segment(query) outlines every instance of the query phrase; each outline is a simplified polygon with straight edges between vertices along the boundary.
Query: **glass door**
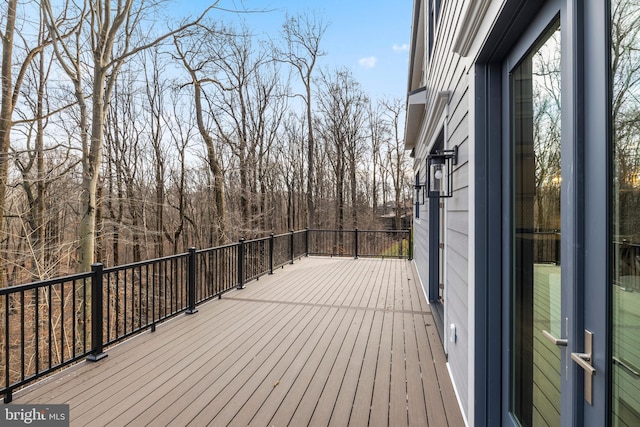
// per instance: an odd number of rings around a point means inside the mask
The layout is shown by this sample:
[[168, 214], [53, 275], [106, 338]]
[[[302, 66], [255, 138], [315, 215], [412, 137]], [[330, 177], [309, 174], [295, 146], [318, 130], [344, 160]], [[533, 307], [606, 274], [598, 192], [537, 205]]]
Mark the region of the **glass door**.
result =
[[439, 224], [439, 235], [438, 256], [439, 260], [438, 275], [439, 276], [438, 283], [438, 301], [444, 306], [444, 300], [445, 278], [444, 276], [445, 270], [445, 205], [443, 200], [439, 199], [439, 215], [440, 219]]
[[[500, 171], [501, 225], [488, 221], [488, 230], [501, 233], [502, 263], [490, 265], [501, 269], [502, 296], [501, 333], [501, 424], [519, 426], [640, 426], [640, 297], [640, 196], [640, 0], [586, 0], [582, 1], [548, 0], [533, 10], [513, 12], [522, 28], [513, 29], [515, 42], [506, 46], [504, 55], [481, 70], [480, 86], [493, 95], [497, 78], [491, 64], [500, 64], [501, 124]], [[487, 141], [491, 141], [495, 118], [486, 129]]]
[[610, 43], [612, 91], [611, 104], [611, 139], [612, 143], [611, 168], [612, 172], [610, 240], [612, 261], [611, 302], [612, 341], [611, 370], [612, 393], [611, 413], [613, 426], [640, 426], [640, 2], [628, 0], [612, 0], [610, 6]]
[[509, 288], [510, 300], [510, 411], [521, 426], [560, 426], [561, 400], [561, 357], [556, 338], [564, 333], [561, 318], [561, 185], [562, 181], [561, 158], [561, 35], [559, 18], [555, 18], [509, 74], [510, 100], [510, 124], [511, 180], [511, 276]]

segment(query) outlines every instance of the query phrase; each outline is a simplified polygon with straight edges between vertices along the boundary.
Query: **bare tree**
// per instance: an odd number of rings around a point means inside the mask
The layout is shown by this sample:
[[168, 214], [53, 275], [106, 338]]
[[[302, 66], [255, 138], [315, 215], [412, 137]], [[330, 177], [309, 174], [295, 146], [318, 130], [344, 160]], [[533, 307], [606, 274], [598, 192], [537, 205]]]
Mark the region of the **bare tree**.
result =
[[[45, 279], [47, 269], [45, 262], [47, 257], [45, 251], [45, 180], [44, 157], [45, 105], [46, 80], [50, 67], [50, 61], [45, 57], [44, 50], [40, 50], [37, 55], [38, 60], [33, 63], [31, 79], [27, 76], [27, 87], [31, 82], [32, 90], [26, 88], [25, 101], [29, 109], [25, 113], [31, 116], [25, 118], [25, 123], [28, 127], [26, 134], [26, 147], [18, 153], [13, 152], [14, 162], [22, 177], [22, 185], [28, 204], [27, 222], [29, 235], [31, 240], [33, 259], [32, 280]], [[38, 46], [46, 44], [42, 23], [40, 24]], [[35, 91], [35, 100], [27, 97]], [[34, 146], [30, 145], [33, 138]]]
[[[145, 121], [138, 119], [144, 115], [142, 111], [142, 89], [135, 86], [135, 73], [130, 69], [123, 73], [114, 86], [114, 91], [107, 117], [105, 129], [106, 170], [109, 193], [105, 196], [111, 217], [114, 230], [113, 237], [114, 263], [120, 264], [119, 250], [121, 239], [125, 239], [124, 252], [131, 250], [132, 260], [136, 262], [142, 259], [143, 243], [143, 213], [145, 208], [142, 193], [139, 189], [143, 184], [141, 174], [143, 168], [142, 159], [145, 148], [143, 141], [147, 139], [143, 127]], [[114, 180], [116, 184], [115, 194], [112, 187]]]
[[376, 215], [379, 202], [379, 170], [382, 164], [381, 155], [383, 144], [388, 138], [389, 129], [387, 121], [383, 117], [382, 111], [384, 107], [381, 102], [374, 103], [370, 101], [367, 109], [369, 132], [369, 137], [371, 145], [372, 163], [372, 198], [371, 202], [373, 215]]
[[402, 229], [402, 223], [401, 219], [404, 208], [404, 199], [406, 187], [408, 183], [407, 174], [408, 169], [406, 152], [404, 149], [404, 142], [401, 136], [401, 118], [404, 111], [404, 105], [402, 101], [398, 99], [388, 101], [384, 101], [385, 112], [392, 134], [392, 136], [387, 145], [387, 149], [390, 161], [389, 164], [392, 170], [391, 174], [395, 196], [395, 229]]
[[[351, 195], [352, 226], [357, 226], [357, 175], [356, 171], [358, 162], [362, 152], [362, 148], [365, 132], [365, 115], [367, 99], [360, 87], [348, 70], [338, 70], [333, 73], [323, 73], [321, 86], [319, 91], [318, 120], [317, 126], [330, 154], [328, 158], [335, 175], [336, 219], [336, 225], [338, 229], [344, 229], [346, 209], [345, 200], [348, 189]], [[348, 178], [349, 186], [345, 188]]]
[[359, 209], [358, 170], [361, 162], [366, 151], [365, 141], [366, 135], [366, 106], [369, 101], [358, 83], [355, 81], [345, 83], [348, 92], [347, 96], [351, 96], [353, 104], [350, 113], [351, 118], [346, 123], [346, 156], [348, 167], [351, 201], [351, 210], [352, 228], [358, 228]]
[[240, 188], [239, 195], [243, 234], [255, 234], [264, 222], [264, 203], [267, 190], [264, 180], [264, 167], [266, 155], [273, 144], [286, 107], [286, 87], [281, 86], [278, 66], [276, 62], [272, 61], [265, 51], [256, 51], [252, 37], [245, 28], [239, 33], [226, 35], [218, 39], [216, 69], [217, 78], [213, 79], [214, 91], [209, 97], [213, 111], [212, 119], [215, 124], [217, 137], [226, 144], [237, 159]]
[[[187, 213], [187, 171], [188, 167], [186, 159], [188, 154], [187, 149], [190, 140], [195, 137], [196, 131], [193, 124], [194, 120], [191, 108], [188, 113], [184, 111], [184, 106], [179, 102], [180, 94], [177, 90], [173, 90], [170, 99], [170, 105], [172, 105], [171, 116], [175, 119], [167, 124], [170, 138], [177, 155], [177, 164], [170, 164], [167, 172], [170, 182], [166, 197], [167, 205], [172, 209], [168, 212], [169, 220], [163, 222], [163, 233], [172, 246], [173, 253], [177, 253], [189, 219]], [[220, 239], [216, 231], [207, 242], [211, 246], [215, 246]], [[177, 219], [171, 220], [177, 212]], [[215, 222], [215, 215], [211, 217]], [[217, 230], [218, 226], [213, 228]], [[218, 197], [217, 193], [214, 198]], [[216, 207], [213, 206], [215, 212]]]
[[303, 216], [305, 199], [302, 199], [303, 193], [305, 172], [304, 168], [305, 158], [305, 153], [303, 141], [304, 137], [304, 132], [303, 130], [305, 121], [301, 119], [292, 112], [285, 120], [283, 124], [283, 128], [282, 140], [277, 149], [276, 159], [274, 163], [280, 175], [286, 190], [286, 230], [298, 229], [306, 220]]
[[617, 235], [635, 243], [640, 242], [640, 218], [637, 214], [640, 203], [640, 128], [640, 106], [638, 100], [638, 89], [640, 85], [640, 23], [640, 2], [636, 0], [619, 0], [611, 2], [611, 63], [613, 86], [612, 113], [614, 156], [614, 182], [617, 187], [616, 213]]
[[307, 187], [306, 191], [307, 213], [307, 227], [314, 227], [316, 223], [314, 202], [315, 174], [315, 148], [314, 129], [312, 123], [313, 114], [312, 109], [312, 77], [318, 58], [326, 54], [320, 48], [321, 39], [326, 31], [327, 27], [322, 18], [314, 14], [305, 14], [293, 17], [287, 16], [283, 29], [286, 46], [279, 54], [285, 58], [287, 62], [291, 64], [297, 72], [304, 87], [305, 92], [301, 95], [305, 103], [307, 126]]
[[164, 257], [164, 246], [163, 242], [165, 193], [166, 166], [165, 161], [166, 154], [163, 142], [165, 107], [166, 100], [164, 95], [167, 85], [163, 84], [161, 76], [163, 69], [159, 52], [157, 48], [149, 51], [150, 55], [150, 61], [142, 61], [145, 73], [145, 90], [147, 105], [147, 113], [149, 117], [149, 130], [154, 159], [155, 197], [155, 227], [154, 232], [155, 248], [155, 257]]
[[[6, 6], [6, 14], [4, 18], [4, 29], [0, 31], [0, 36], [2, 40], [2, 64], [0, 72], [1, 89], [0, 108], [0, 228], [0, 236], [2, 236], [4, 221], [6, 214], [6, 202], [8, 179], [10, 142], [13, 123], [12, 117], [20, 95], [25, 76], [32, 62], [49, 42], [41, 33], [35, 46], [30, 48], [25, 40], [24, 54], [15, 80], [13, 75], [14, 47], [16, 32], [16, 24], [18, 0], [8, 0]], [[0, 286], [4, 284], [4, 274], [0, 269]]]
[[[104, 124], [115, 82], [122, 65], [133, 56], [160, 43], [166, 39], [197, 24], [218, 2], [209, 7], [196, 19], [149, 41], [135, 39], [147, 14], [151, 12], [155, 3], [143, 0], [124, 0], [114, 4], [109, 0], [85, 0], [79, 8], [75, 3], [69, 2], [58, 15], [54, 14], [50, 0], [43, 0], [41, 4], [46, 18], [48, 27], [55, 41], [55, 51], [59, 61], [67, 74], [74, 84], [76, 98], [83, 112], [79, 131], [86, 133], [82, 138], [83, 161], [82, 207], [80, 227], [80, 270], [88, 271], [94, 259], [95, 245], [96, 198], [104, 139]], [[90, 79], [91, 118], [88, 134], [88, 115], [82, 83], [86, 68], [85, 64], [82, 60], [82, 50], [86, 45], [83, 37], [88, 37], [90, 49], [92, 72]], [[62, 37], [62, 29], [69, 25], [76, 27], [76, 36], [74, 44], [68, 43]], [[68, 18], [75, 11], [76, 17]]]
[[216, 227], [216, 239], [218, 244], [226, 243], [227, 239], [224, 176], [221, 159], [211, 132], [205, 121], [205, 111], [203, 103], [203, 83], [211, 83], [212, 79], [199, 77], [198, 73], [206, 64], [207, 58], [204, 62], [200, 62], [198, 56], [200, 49], [205, 49], [209, 45], [207, 37], [216, 36], [214, 32], [204, 28], [204, 33], [200, 33], [198, 39], [193, 38], [194, 34], [189, 35], [193, 37], [188, 41], [190, 48], [184, 49], [182, 44], [186, 40], [175, 37], [174, 42], [179, 60], [181, 61], [191, 80], [189, 84], [193, 85], [196, 120], [198, 129], [207, 149], [208, 162], [209, 168], [214, 180], [213, 190], [215, 203], [214, 203]]

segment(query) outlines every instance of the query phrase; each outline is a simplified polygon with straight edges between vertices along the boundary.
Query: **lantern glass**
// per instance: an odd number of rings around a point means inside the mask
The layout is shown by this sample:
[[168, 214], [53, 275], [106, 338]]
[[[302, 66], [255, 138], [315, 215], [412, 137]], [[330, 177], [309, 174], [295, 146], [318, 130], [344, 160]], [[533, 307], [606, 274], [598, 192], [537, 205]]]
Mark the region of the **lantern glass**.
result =
[[446, 163], [444, 162], [442, 163], [435, 163], [431, 164], [431, 168], [430, 173], [432, 177], [430, 181], [430, 186], [429, 191], [433, 194], [438, 196], [442, 196], [446, 191], [447, 186], [446, 184], [446, 180], [448, 176], [447, 171]]
[[453, 165], [457, 165], [458, 147], [454, 146], [453, 150], [440, 150], [432, 154], [427, 157], [427, 197], [432, 198], [440, 197], [447, 198], [453, 196], [453, 184], [452, 180], [453, 170]]
[[415, 196], [414, 203], [417, 205], [423, 205], [425, 202], [425, 193], [426, 191], [425, 184], [420, 182], [420, 173], [417, 173], [415, 179], [415, 183], [414, 187], [415, 191]]
[[448, 159], [443, 156], [434, 156], [429, 159], [429, 183], [428, 187], [429, 197], [450, 197], [450, 181], [451, 177], [449, 172], [450, 168]]
[[415, 187], [415, 203], [423, 206], [425, 197], [424, 196], [424, 188], [421, 184], [416, 184]]

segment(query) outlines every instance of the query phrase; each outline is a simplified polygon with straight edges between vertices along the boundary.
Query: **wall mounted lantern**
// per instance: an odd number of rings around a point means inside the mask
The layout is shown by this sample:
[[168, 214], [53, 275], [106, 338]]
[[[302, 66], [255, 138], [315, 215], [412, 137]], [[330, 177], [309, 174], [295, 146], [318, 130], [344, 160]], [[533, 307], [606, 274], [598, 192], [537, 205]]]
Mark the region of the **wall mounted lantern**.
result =
[[439, 150], [431, 154], [427, 158], [427, 198], [447, 198], [453, 196], [453, 166], [458, 164], [458, 147], [457, 145], [451, 150]]
[[414, 203], [417, 205], [424, 205], [426, 197], [425, 196], [426, 183], [425, 182], [421, 183], [420, 181], [419, 174], [417, 174], [416, 177], [416, 181], [414, 185], [415, 192], [415, 196]]

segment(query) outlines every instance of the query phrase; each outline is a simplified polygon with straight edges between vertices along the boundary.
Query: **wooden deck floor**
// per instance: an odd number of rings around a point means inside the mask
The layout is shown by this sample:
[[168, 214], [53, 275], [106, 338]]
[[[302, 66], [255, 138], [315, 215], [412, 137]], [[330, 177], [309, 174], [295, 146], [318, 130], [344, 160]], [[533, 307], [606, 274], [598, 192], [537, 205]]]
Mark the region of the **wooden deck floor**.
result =
[[70, 403], [71, 425], [277, 426], [403, 426], [460, 426], [464, 425], [445, 365], [446, 361], [429, 308], [419, 287], [413, 264], [405, 260], [342, 259], [310, 257], [248, 284], [245, 289], [228, 293], [223, 298], [199, 306], [199, 313], [184, 315], [158, 326], [156, 332], [147, 332], [108, 350], [108, 357], [97, 363], [83, 362], [14, 395], [14, 403]]

